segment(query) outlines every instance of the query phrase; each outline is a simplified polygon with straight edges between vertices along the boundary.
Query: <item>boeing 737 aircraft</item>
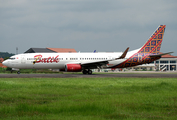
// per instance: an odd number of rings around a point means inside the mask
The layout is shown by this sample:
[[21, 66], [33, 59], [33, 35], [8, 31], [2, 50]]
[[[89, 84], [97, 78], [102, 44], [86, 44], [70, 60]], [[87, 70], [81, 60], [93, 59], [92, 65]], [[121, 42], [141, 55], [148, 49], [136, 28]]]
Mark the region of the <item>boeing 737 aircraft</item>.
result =
[[[108, 53], [77, 53], [28, 53], [15, 55], [11, 57], [3, 62], [3, 65], [13, 68], [18, 69], [59, 69], [60, 71], [73, 72], [83, 72], [83, 74], [92, 74], [92, 70], [90, 69], [111, 68], [123, 68], [130, 67], [143, 64], [150, 63], [156, 60], [161, 58], [161, 56], [167, 54], [172, 53], [172, 52], [161, 54], [159, 54], [163, 37], [165, 30], [166, 25], [160, 25], [157, 29], [152, 35], [149, 39], [141, 48], [128, 52], [129, 47], [124, 52]], [[20, 70], [16, 73], [20, 74]]]

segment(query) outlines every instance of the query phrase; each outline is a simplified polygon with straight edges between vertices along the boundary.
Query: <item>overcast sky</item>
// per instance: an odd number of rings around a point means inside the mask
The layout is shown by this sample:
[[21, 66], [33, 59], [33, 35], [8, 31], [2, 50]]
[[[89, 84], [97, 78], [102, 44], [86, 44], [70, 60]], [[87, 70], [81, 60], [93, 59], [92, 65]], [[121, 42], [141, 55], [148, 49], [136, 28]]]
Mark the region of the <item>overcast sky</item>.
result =
[[16, 46], [19, 50], [18, 53], [22, 53], [33, 47], [40, 48], [44, 48], [48, 47], [53, 48], [73, 48], [77, 51], [86, 52], [93, 52], [95, 49], [99, 52], [107, 52], [112, 51], [116, 52], [123, 51], [128, 47], [132, 50], [139, 48], [144, 44], [160, 24], [166, 24], [166, 29], [160, 52], [176, 52], [171, 55], [177, 55], [177, 41], [176, 37], [177, 33], [177, 0], [0, 0], [0, 52], [5, 52], [16, 53]]

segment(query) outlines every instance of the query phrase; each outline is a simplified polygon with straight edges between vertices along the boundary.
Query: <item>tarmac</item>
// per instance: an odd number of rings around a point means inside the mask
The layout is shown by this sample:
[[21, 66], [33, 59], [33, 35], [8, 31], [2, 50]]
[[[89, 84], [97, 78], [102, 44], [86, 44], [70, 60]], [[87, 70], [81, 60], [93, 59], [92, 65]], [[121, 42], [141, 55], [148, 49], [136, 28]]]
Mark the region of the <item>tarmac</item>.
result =
[[86, 75], [73, 73], [67, 74], [69, 73], [59, 74], [0, 74], [0, 78], [103, 78], [107, 77], [111, 78], [112, 76], [112, 78], [119, 77], [127, 77], [144, 78], [177, 78], [177, 72], [153, 72], [155, 71], [151, 72], [139, 72], [135, 71], [137, 72], [126, 72], [110, 73], [96, 73], [96, 72], [91, 75], [86, 74], [88, 75]]

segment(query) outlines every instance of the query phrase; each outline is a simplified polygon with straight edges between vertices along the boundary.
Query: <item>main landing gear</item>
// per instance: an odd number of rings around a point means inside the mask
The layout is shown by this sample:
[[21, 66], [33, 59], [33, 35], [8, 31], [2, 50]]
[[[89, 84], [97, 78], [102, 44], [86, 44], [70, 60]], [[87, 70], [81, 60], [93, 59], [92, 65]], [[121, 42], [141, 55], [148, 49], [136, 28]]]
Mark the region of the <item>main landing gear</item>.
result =
[[89, 70], [83, 70], [82, 72], [83, 74], [87, 74], [91, 75], [92, 74], [92, 70], [88, 69]]

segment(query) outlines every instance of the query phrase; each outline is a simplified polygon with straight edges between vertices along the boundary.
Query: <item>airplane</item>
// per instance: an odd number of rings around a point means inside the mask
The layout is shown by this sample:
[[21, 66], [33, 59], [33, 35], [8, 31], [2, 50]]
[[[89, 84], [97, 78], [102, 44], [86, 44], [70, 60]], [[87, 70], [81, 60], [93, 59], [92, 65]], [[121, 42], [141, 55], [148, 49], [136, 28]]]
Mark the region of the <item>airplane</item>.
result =
[[59, 69], [60, 71], [73, 72], [81, 72], [84, 74], [92, 74], [92, 69], [106, 69], [111, 68], [109, 69], [124, 68], [131, 67], [148, 63], [150, 63], [161, 58], [161, 56], [174, 52], [162, 53], [164, 54], [159, 54], [163, 37], [165, 31], [166, 25], [160, 25], [156, 30], [150, 37], [146, 43], [140, 48], [135, 50], [129, 51], [129, 46], [124, 52], [106, 53], [108, 52], [101, 53], [97, 52], [87, 53], [38, 53], [28, 53], [15, 55], [4, 61], [2, 64], [6, 66], [14, 69], [18, 71], [17, 73], [20, 74], [20, 69]]

